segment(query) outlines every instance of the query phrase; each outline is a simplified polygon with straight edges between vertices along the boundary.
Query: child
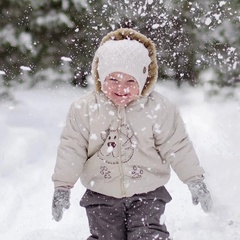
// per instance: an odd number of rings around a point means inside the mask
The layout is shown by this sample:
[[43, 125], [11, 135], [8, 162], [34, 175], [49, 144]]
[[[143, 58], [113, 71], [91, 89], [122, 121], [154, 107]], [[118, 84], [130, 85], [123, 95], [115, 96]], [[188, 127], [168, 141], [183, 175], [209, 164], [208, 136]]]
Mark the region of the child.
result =
[[170, 167], [174, 170], [180, 179], [187, 184], [192, 194], [194, 204], [200, 203], [205, 212], [211, 211], [212, 201], [210, 195], [203, 181], [204, 170], [201, 166], [189, 139], [178, 111], [164, 96], [153, 90], [156, 81], [158, 72], [155, 46], [149, 38], [132, 29], [118, 29], [104, 37], [94, 57], [92, 68], [96, 89], [88, 93], [72, 104], [67, 117], [67, 121], [62, 133], [55, 170], [52, 178], [55, 186], [52, 209], [53, 218], [57, 221], [61, 220], [64, 209], [69, 208], [70, 190], [79, 178], [87, 189], [79, 204], [86, 208], [91, 235], [88, 239], [122, 240], [147, 239], [170, 239], [162, 216], [167, 202], [171, 201], [171, 197], [164, 186], [170, 178]]

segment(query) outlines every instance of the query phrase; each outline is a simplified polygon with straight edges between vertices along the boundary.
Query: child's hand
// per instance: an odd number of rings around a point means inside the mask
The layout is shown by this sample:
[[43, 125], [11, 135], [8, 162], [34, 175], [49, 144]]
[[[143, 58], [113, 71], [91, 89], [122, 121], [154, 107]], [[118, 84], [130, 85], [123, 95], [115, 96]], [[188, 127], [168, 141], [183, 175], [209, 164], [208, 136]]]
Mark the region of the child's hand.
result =
[[70, 191], [68, 188], [58, 187], [60, 188], [56, 188], [54, 192], [52, 206], [52, 214], [53, 218], [57, 221], [60, 221], [62, 217], [63, 213], [63, 209], [68, 209], [70, 206]]
[[210, 194], [208, 190], [207, 189], [206, 184], [201, 180], [195, 180], [187, 183], [187, 184], [192, 195], [192, 200], [194, 205], [196, 205], [200, 202], [202, 208], [204, 212], [210, 212], [212, 208], [212, 199]]

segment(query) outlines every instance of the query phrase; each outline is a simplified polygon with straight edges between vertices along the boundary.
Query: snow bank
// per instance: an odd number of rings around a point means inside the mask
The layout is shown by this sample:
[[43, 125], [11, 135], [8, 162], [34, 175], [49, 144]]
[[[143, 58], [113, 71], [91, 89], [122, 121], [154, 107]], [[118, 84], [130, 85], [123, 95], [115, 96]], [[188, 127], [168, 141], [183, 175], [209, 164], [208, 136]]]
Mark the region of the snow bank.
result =
[[[84, 209], [79, 207], [79, 201], [85, 189], [78, 183], [72, 191], [71, 200], [71, 208], [65, 212], [62, 221], [58, 223], [52, 220], [51, 213], [51, 203], [53, 191], [53, 185], [51, 180], [60, 134], [65, 121], [67, 111], [71, 103], [79, 96], [83, 94], [83, 90], [63, 87], [58, 89], [39, 89], [28, 91], [15, 91], [17, 103], [7, 102], [0, 104], [0, 135], [1, 139], [0, 152], [0, 239], [9, 240], [76, 240], [86, 239], [88, 235], [88, 225]], [[240, 178], [239, 170], [240, 164], [239, 142], [240, 136], [240, 106], [239, 99], [224, 100], [220, 98], [208, 99], [202, 88], [191, 89], [184, 87], [180, 90], [176, 89], [174, 85], [160, 83], [157, 88], [179, 106], [182, 115], [201, 162], [206, 171], [206, 182], [212, 194], [214, 205], [213, 213], [208, 214], [204, 213], [199, 206], [192, 206], [190, 193], [185, 185], [181, 183], [174, 173], [167, 187], [173, 198], [172, 202], [168, 204], [165, 215], [168, 228], [174, 239], [181, 240], [189, 239], [200, 240], [216, 240], [223, 239], [240, 240], [240, 234], [239, 226], [240, 210], [238, 203], [240, 196], [239, 186]]]

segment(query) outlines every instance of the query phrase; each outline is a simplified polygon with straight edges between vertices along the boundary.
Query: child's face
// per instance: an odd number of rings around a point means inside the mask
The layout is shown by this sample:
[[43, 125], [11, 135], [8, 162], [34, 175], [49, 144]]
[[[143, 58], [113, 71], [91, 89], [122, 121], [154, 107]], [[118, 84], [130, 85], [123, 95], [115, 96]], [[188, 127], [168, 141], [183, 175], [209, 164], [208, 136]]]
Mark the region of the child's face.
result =
[[137, 98], [139, 94], [139, 88], [138, 83], [135, 78], [130, 75], [120, 72], [113, 72], [107, 76], [103, 84], [103, 91], [107, 97], [115, 103], [115, 105], [120, 105], [124, 106], [126, 105]]

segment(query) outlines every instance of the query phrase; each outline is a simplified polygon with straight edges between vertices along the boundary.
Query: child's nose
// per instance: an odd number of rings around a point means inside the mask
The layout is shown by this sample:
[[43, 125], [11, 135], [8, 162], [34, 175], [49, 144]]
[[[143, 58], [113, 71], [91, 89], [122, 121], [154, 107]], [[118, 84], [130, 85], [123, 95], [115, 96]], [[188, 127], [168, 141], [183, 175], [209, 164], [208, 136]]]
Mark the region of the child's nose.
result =
[[118, 91], [121, 93], [125, 93], [125, 95], [128, 91], [128, 86], [127, 88], [126, 84], [122, 83], [118, 85]]

